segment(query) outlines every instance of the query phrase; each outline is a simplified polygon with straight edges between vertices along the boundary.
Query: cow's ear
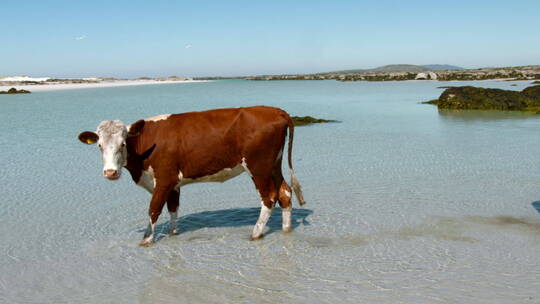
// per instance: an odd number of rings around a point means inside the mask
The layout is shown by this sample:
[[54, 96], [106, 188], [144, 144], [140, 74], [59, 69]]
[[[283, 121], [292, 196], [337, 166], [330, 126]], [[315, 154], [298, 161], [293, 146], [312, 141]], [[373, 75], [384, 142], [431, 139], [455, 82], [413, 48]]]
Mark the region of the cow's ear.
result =
[[150, 157], [150, 156], [154, 150], [156, 146], [154, 143], [150, 148], [140, 155], [138, 156], [143, 160], [145, 160]]
[[82, 143], [89, 144], [89, 145], [92, 144], [96, 143], [98, 141], [99, 137], [96, 133], [88, 131], [86, 131], [79, 134], [78, 138]]
[[144, 126], [145, 122], [144, 120], [138, 120], [138, 121], [131, 125], [128, 132], [128, 137], [136, 136], [140, 135], [141, 132]]

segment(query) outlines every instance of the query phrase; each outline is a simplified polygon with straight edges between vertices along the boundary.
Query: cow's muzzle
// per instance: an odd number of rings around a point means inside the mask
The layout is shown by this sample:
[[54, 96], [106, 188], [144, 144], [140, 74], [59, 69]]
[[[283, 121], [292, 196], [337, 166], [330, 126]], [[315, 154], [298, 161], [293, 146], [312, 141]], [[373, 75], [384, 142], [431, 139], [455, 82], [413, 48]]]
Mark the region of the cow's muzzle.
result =
[[120, 176], [120, 174], [118, 170], [113, 170], [107, 169], [109, 170], [104, 170], [103, 173], [104, 177], [105, 177], [110, 180], [115, 180], [119, 178]]

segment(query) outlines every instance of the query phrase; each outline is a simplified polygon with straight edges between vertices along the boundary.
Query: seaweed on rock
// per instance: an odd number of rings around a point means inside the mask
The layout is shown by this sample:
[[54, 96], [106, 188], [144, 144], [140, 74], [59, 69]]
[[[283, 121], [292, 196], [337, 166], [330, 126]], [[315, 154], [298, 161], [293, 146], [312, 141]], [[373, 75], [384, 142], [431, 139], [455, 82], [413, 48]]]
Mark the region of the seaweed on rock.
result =
[[441, 109], [464, 109], [487, 110], [509, 110], [538, 111], [540, 108], [540, 86], [536, 86], [525, 88], [522, 92], [516, 91], [487, 88], [480, 88], [469, 86], [463, 86], [461, 87], [453, 87], [445, 89], [438, 99], [425, 102], [427, 104], [435, 104]]
[[293, 116], [292, 118], [295, 126], [302, 126], [317, 123], [324, 123], [337, 122], [339, 121], [333, 120], [320, 119], [309, 116]]
[[16, 88], [12, 88], [7, 91], [0, 91], [0, 94], [26, 94], [31, 93], [30, 91], [21, 89], [22, 90], [17, 90]]

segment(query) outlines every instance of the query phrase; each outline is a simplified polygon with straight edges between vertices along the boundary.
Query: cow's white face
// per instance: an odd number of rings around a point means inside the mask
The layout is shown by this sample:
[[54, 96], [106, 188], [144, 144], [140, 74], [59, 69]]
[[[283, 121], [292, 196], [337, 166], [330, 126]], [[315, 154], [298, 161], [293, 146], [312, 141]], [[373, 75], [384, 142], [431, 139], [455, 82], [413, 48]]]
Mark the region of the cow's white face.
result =
[[103, 170], [104, 177], [113, 180], [118, 179], [121, 174], [121, 170], [127, 163], [127, 151], [126, 144], [127, 134], [128, 134], [126, 125], [120, 121], [116, 120], [114, 121], [105, 121], [100, 124], [97, 129], [97, 134], [99, 138], [97, 142], [102, 155], [104, 165]]
[[101, 153], [104, 165], [103, 170], [104, 177], [111, 180], [115, 180], [121, 177], [121, 168], [127, 165], [128, 154], [126, 144], [126, 139], [130, 136], [134, 136], [138, 135], [144, 124], [144, 121], [139, 121], [130, 127], [131, 132], [128, 131], [128, 128], [125, 124], [118, 120], [111, 120], [107, 121], [103, 121], [98, 125], [96, 133], [87, 131], [79, 134], [79, 140], [84, 143], [91, 144], [97, 143]]

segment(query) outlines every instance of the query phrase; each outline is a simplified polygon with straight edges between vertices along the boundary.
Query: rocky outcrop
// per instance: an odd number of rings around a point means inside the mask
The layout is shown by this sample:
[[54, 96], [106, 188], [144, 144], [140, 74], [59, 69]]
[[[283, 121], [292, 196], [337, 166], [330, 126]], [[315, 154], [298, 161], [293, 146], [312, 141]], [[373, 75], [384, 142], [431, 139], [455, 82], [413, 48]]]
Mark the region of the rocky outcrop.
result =
[[303, 116], [301, 117], [297, 116], [293, 116], [292, 118], [295, 126], [302, 126], [317, 123], [322, 123], [339, 122], [335, 120], [330, 120], [320, 119], [309, 116]]
[[12, 88], [7, 91], [0, 91], [0, 94], [26, 94], [31, 93], [30, 91], [21, 89], [22, 90], [17, 90], [16, 88]]
[[[310, 74], [268, 75], [233, 77], [230, 78], [253, 80], [329, 80], [331, 79], [339, 81], [399, 81], [420, 79], [427, 80], [449, 81], [458, 80], [463, 81], [501, 79], [516, 80], [535, 80], [540, 79], [540, 65], [534, 66], [526, 66], [495, 68], [467, 69], [452, 69], [431, 71], [424, 67], [419, 70], [410, 68], [396, 69], [394, 65], [390, 70], [385, 67], [367, 70], [347, 70], [325, 73]], [[201, 79], [217, 79], [215, 78], [198, 78]], [[415, 68], [421, 66], [411, 66]], [[401, 67], [406, 65], [397, 65]]]
[[447, 88], [438, 99], [426, 102], [428, 104], [435, 104], [441, 109], [465, 109], [488, 110], [511, 110], [540, 111], [540, 85], [525, 88], [522, 92], [508, 90], [485, 88], [480, 88], [469, 86]]
[[437, 80], [437, 74], [433, 72], [429, 71], [430, 72], [423, 72], [419, 73], [415, 76], [415, 80]]

